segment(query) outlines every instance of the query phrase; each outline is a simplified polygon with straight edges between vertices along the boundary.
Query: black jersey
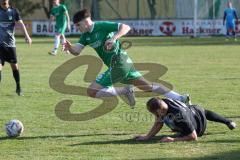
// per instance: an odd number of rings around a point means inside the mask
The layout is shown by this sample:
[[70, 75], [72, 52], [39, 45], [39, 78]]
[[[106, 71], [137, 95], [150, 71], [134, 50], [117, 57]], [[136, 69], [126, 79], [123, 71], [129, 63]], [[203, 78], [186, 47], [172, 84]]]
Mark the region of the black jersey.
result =
[[171, 129], [181, 133], [184, 136], [191, 134], [195, 129], [196, 131], [196, 132], [198, 136], [202, 136], [206, 128], [206, 119], [204, 111], [205, 110], [200, 107], [195, 105], [190, 105], [190, 106], [183, 103], [182, 102], [170, 99], [163, 99], [163, 100], [168, 106], [168, 111], [166, 115], [163, 119], [163, 122]]
[[1, 46], [10, 47], [15, 47], [15, 39], [14, 34], [15, 26], [15, 22], [21, 20], [21, 18], [18, 10], [14, 8], [10, 7], [6, 10], [0, 7], [0, 44]]

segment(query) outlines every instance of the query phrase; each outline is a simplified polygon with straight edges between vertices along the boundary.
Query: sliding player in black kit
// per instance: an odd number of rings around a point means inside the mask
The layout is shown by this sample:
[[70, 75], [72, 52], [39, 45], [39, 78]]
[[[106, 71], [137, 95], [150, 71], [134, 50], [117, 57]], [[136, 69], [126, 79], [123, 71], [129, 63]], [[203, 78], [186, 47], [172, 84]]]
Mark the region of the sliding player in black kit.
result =
[[147, 135], [139, 136], [135, 137], [135, 139], [140, 141], [147, 140], [156, 135], [160, 131], [165, 123], [171, 130], [181, 133], [177, 137], [173, 138], [174, 137], [164, 137], [159, 141], [163, 142], [186, 141], [196, 140], [204, 134], [207, 124], [207, 120], [224, 124], [231, 130], [236, 128], [236, 123], [219, 115], [216, 113], [209, 110], [204, 109], [197, 105], [187, 105], [179, 101], [174, 100], [170, 99], [161, 99], [157, 97], [155, 98], [151, 98], [147, 103], [147, 108], [151, 113], [155, 115], [156, 120], [153, 126]]

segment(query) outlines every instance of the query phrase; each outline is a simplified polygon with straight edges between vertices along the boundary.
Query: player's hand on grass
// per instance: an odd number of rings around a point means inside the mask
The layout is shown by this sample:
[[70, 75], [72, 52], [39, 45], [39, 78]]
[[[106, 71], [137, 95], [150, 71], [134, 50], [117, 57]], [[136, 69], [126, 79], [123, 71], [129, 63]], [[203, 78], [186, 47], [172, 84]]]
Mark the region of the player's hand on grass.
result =
[[159, 141], [162, 142], [174, 142], [174, 138], [170, 137], [164, 137]]
[[28, 36], [26, 36], [25, 38], [26, 44], [27, 42], [30, 46], [32, 43], [32, 39]]
[[148, 137], [143, 135], [140, 135], [133, 138], [136, 140], [139, 141], [145, 141], [149, 139]]
[[62, 50], [65, 51], [69, 51], [70, 50], [72, 46], [71, 41], [70, 43], [67, 39], [66, 42], [61, 46], [63, 47]]
[[107, 39], [109, 40], [106, 40], [105, 45], [104, 45], [106, 50], [108, 51], [112, 49], [114, 45], [115, 41], [116, 40], [111, 39]]

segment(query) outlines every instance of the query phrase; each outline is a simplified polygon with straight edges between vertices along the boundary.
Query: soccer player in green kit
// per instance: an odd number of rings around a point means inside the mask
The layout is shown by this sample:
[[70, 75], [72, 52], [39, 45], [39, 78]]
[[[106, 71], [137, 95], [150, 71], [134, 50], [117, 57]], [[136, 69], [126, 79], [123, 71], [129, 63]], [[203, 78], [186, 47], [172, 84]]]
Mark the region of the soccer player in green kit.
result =
[[[132, 61], [125, 51], [122, 48], [120, 43], [118, 39], [125, 35], [129, 32], [131, 28], [126, 24], [110, 22], [106, 21], [98, 22], [93, 22], [91, 19], [91, 15], [89, 9], [84, 9], [74, 14], [73, 21], [75, 25], [80, 31], [82, 34], [80, 38], [79, 42], [73, 45], [67, 40], [64, 46], [64, 50], [67, 51], [76, 56], [80, 54], [84, 47], [88, 45], [92, 47], [97, 53], [104, 63], [108, 67], [107, 71], [97, 77], [95, 81], [88, 87], [87, 94], [91, 97], [96, 98], [116, 96], [120, 95], [124, 95], [128, 99], [128, 103], [131, 107], [135, 106], [135, 98], [134, 94], [133, 85], [140, 89], [144, 91], [151, 92], [164, 95], [166, 97], [181, 101], [187, 104], [190, 100], [188, 95], [181, 95], [175, 92], [170, 90], [166, 87], [160, 84], [148, 82], [134, 67]], [[125, 87], [113, 87], [112, 85], [118, 82], [129, 84]]]
[[66, 42], [65, 35], [64, 35], [67, 28], [70, 30], [70, 20], [68, 12], [66, 6], [62, 4], [60, 4], [60, 0], [53, 0], [53, 8], [51, 9], [50, 18], [51, 21], [50, 22], [49, 27], [51, 26], [51, 22], [54, 21], [54, 20], [56, 21], [55, 28], [55, 37], [54, 46], [53, 50], [48, 54], [55, 55], [56, 55], [60, 44], [60, 39], [62, 40], [62, 44], [64, 44]]

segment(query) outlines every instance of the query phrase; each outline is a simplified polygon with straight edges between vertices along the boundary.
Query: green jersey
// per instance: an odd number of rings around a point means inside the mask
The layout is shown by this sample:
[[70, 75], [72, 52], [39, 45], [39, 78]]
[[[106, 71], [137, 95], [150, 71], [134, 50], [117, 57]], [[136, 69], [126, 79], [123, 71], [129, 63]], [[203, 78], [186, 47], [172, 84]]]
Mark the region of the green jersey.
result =
[[62, 28], [61, 27], [66, 25], [67, 23], [67, 18], [65, 14], [67, 11], [67, 9], [65, 5], [59, 4], [61, 5], [55, 6], [51, 9], [51, 13], [50, 14], [56, 18], [56, 25], [58, 28]]
[[114, 83], [119, 82], [127, 84], [130, 84], [132, 80], [142, 77], [141, 73], [140, 73], [134, 69], [133, 63], [129, 56], [127, 54], [121, 47], [119, 40], [116, 40], [116, 41], [112, 50], [108, 51], [105, 48], [105, 41], [113, 37], [115, 32], [119, 31], [119, 23], [109, 22], [95, 22], [90, 32], [83, 33], [80, 38], [79, 43], [84, 46], [88, 45], [92, 47], [97, 53], [104, 63], [110, 68], [102, 74], [100, 74], [96, 79], [96, 83], [100, 84], [101, 86], [108, 87], [113, 85]]
[[95, 22], [91, 31], [89, 32], [83, 33], [80, 38], [79, 43], [84, 46], [88, 45], [92, 47], [107, 66], [110, 67], [111, 60], [113, 55], [120, 54], [124, 53], [124, 52], [119, 41], [117, 40], [114, 45], [113, 49], [110, 51], [105, 50], [105, 41], [113, 37], [115, 31], [116, 32], [117, 32], [119, 28], [119, 23], [111, 22]]

